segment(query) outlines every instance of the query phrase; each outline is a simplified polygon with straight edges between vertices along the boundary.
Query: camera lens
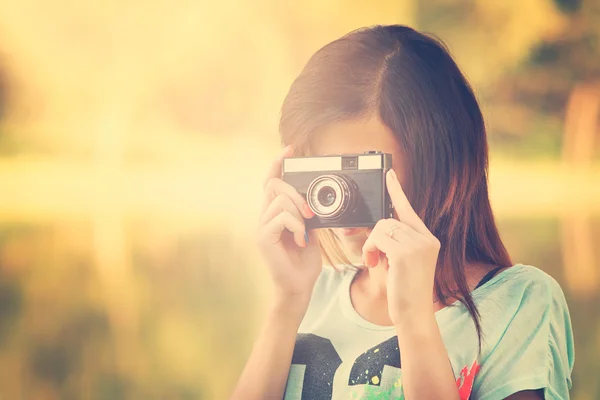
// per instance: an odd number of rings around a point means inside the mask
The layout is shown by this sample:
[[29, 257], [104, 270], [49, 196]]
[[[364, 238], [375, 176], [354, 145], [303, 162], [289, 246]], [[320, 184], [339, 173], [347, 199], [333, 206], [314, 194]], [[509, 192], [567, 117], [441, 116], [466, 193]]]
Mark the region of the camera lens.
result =
[[327, 207], [331, 206], [335, 201], [336, 199], [336, 194], [334, 189], [330, 186], [326, 186], [322, 188], [318, 191], [317, 197], [319, 202], [322, 206]]
[[344, 177], [337, 175], [323, 175], [314, 179], [309, 186], [307, 192], [307, 202], [312, 211], [319, 217], [330, 219], [337, 218], [344, 214], [350, 203], [352, 197], [349, 184]]

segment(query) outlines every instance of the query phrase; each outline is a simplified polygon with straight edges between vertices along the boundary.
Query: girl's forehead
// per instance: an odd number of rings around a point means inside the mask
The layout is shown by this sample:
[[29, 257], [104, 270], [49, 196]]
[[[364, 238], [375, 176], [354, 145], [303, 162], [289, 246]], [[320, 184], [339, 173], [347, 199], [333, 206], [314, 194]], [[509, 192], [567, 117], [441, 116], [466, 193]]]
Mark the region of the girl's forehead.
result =
[[330, 124], [315, 132], [311, 139], [310, 152], [313, 155], [319, 155], [351, 153], [361, 153], [371, 150], [378, 150], [395, 155], [400, 153], [400, 145], [391, 130], [381, 122], [379, 118], [372, 117], [368, 119], [340, 121]]

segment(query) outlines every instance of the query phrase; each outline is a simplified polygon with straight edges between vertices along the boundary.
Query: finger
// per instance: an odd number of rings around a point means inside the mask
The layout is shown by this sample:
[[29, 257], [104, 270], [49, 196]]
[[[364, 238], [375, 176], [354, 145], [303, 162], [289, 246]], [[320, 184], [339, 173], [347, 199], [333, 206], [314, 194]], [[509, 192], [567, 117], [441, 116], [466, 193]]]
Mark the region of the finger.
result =
[[400, 243], [390, 237], [380, 230], [373, 230], [373, 231], [363, 246], [363, 258], [367, 266], [375, 266], [379, 261], [379, 254], [382, 253], [387, 255], [395, 253]]
[[278, 178], [270, 178], [265, 187], [265, 192], [262, 210], [262, 214], [266, 211], [272, 201], [280, 194], [284, 194], [288, 196], [299, 211], [300, 211], [304, 218], [311, 218], [315, 215], [310, 209], [306, 200], [303, 196], [299, 194], [295, 188], [286, 182]]
[[266, 176], [263, 182], [263, 188], [267, 186], [268, 181], [272, 178], [277, 178], [281, 177], [281, 172], [283, 159], [292, 155], [293, 149], [291, 145], [286, 146], [272, 163]]
[[407, 224], [417, 231], [423, 234], [430, 234], [430, 232], [426, 226], [413, 209], [402, 188], [393, 169], [389, 169], [386, 175], [386, 182], [389, 195], [397, 214], [399, 220]]
[[[399, 242], [412, 244], [417, 243], [424, 237], [420, 232], [418, 232], [409, 225], [398, 220], [398, 223], [392, 226], [386, 233], [390, 237]], [[392, 228], [394, 229], [392, 233]]]
[[439, 249], [441, 245], [440, 241], [432, 234], [426, 234], [424, 235], [416, 231], [411, 227], [407, 224], [400, 222], [397, 230], [395, 230], [393, 237], [398, 241], [402, 243], [406, 243], [412, 246], [418, 247], [425, 246], [427, 247], [431, 245]]
[[[367, 240], [363, 246], [363, 259], [364, 263], [368, 266], [373, 266], [377, 265], [379, 258], [379, 249], [374, 242], [375, 238], [371, 239], [372, 235], [378, 232], [387, 232], [393, 225], [401, 223], [394, 219], [385, 219], [377, 222], [376, 224], [367, 236]], [[382, 253], [384, 251], [381, 249]]]
[[403, 246], [416, 246], [419, 241], [423, 237], [420, 233], [416, 231], [407, 224], [398, 221], [398, 223], [394, 225], [388, 230], [384, 234], [394, 241], [399, 243]]
[[304, 219], [300, 212], [296, 206], [288, 196], [284, 193], [279, 193], [274, 199], [268, 206], [266, 210], [262, 215], [259, 220], [260, 225], [265, 225], [272, 219], [279, 214], [284, 211], [286, 211], [293, 215], [296, 219], [300, 220]]
[[[387, 255], [392, 251], [397, 252], [400, 246], [416, 246], [423, 237], [423, 236], [407, 224], [392, 218], [380, 220], [377, 224], [376, 224], [363, 247], [363, 252], [364, 258], [370, 262], [377, 262], [379, 255], [379, 251]], [[393, 241], [397, 244], [392, 246], [386, 249], [377, 245], [379, 244], [386, 245], [386, 243], [391, 245]], [[371, 235], [375, 235], [373, 239], [369, 240]], [[389, 238], [392, 242], [384, 238], [382, 236]]]
[[283, 211], [272, 219], [264, 226], [262, 235], [267, 242], [274, 244], [280, 241], [282, 233], [286, 229], [293, 234], [295, 243], [301, 247], [306, 247], [305, 238], [305, 226], [303, 222], [295, 217], [287, 211]]

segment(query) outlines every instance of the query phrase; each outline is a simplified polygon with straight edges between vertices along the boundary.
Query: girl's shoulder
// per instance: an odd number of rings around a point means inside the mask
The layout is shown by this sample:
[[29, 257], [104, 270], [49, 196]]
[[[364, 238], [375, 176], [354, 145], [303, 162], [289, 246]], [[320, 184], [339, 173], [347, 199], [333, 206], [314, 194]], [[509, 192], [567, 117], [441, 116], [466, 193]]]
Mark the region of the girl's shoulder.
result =
[[574, 361], [574, 350], [573, 335], [568, 306], [561, 286], [551, 275], [531, 265], [516, 264], [500, 273], [472, 294], [481, 316], [482, 338], [482, 352], [479, 358], [481, 367], [473, 389], [476, 398], [503, 398], [518, 391], [543, 387], [547, 397], [556, 398], [565, 398], [571, 385], [571, 373]]
[[473, 292], [473, 296], [476, 302], [481, 302], [485, 299], [492, 298], [505, 304], [514, 303], [520, 306], [525, 306], [530, 302], [534, 302], [541, 306], [549, 306], [554, 302], [558, 301], [566, 304], [563, 291], [559, 283], [550, 275], [544, 271], [532, 265], [516, 264], [503, 270], [497, 274], [489, 281]]

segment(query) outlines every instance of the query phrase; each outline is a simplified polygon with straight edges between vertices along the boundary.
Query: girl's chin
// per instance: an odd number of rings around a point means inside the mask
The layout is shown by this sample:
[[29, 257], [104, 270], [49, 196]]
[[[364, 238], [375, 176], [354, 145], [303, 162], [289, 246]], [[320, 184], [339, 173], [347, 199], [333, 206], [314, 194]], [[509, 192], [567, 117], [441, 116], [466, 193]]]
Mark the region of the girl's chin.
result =
[[340, 241], [345, 254], [354, 265], [362, 265], [362, 248], [370, 230], [369, 228], [361, 227], [359, 228], [334, 228], [333, 231]]

